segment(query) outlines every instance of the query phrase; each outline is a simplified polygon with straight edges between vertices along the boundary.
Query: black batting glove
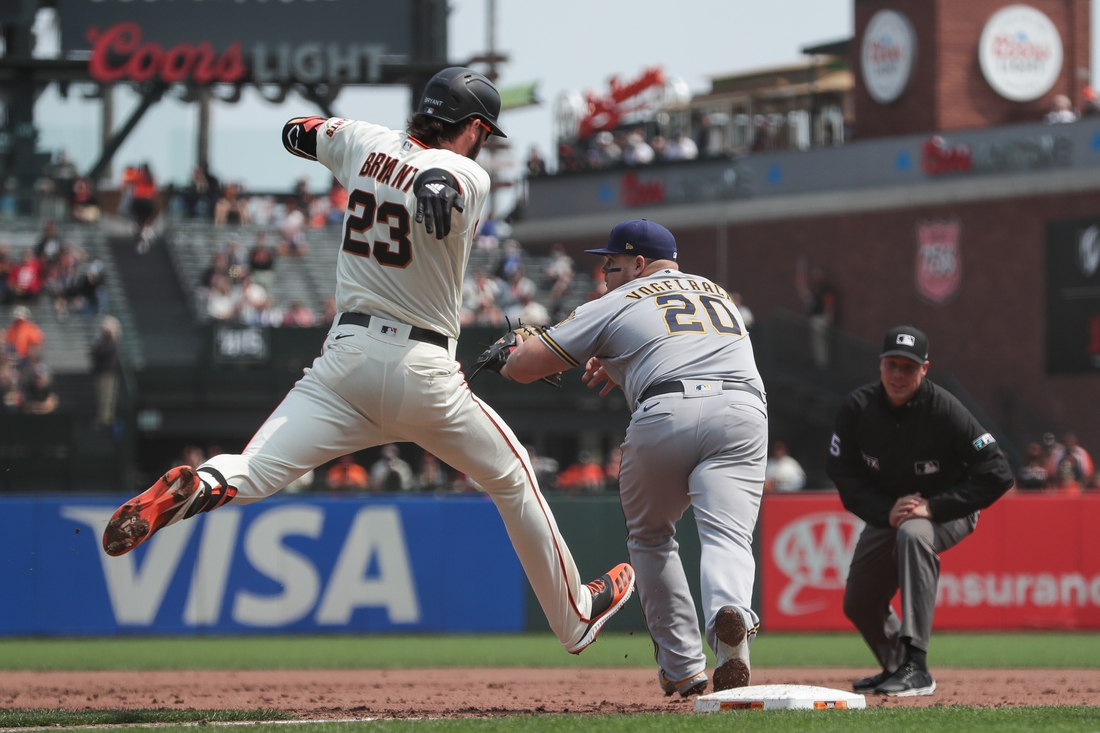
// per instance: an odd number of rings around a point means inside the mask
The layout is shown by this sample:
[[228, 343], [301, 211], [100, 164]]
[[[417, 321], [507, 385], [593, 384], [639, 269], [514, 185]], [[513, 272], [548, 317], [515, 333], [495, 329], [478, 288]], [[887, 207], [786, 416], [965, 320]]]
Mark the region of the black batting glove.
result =
[[436, 234], [436, 239], [440, 240], [450, 234], [452, 210], [463, 212], [465, 204], [463, 197], [458, 191], [458, 184], [453, 175], [441, 169], [431, 169], [420, 174], [414, 184], [414, 190], [417, 200], [414, 219], [418, 223], [423, 223], [427, 232]]

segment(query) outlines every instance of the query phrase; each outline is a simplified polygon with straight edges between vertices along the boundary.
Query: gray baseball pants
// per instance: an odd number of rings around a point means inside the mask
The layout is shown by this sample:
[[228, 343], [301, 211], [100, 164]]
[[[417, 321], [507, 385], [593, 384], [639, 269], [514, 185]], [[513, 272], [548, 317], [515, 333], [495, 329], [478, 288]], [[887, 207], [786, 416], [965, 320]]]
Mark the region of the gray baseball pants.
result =
[[768, 435], [766, 407], [757, 396], [739, 391], [724, 391], [719, 387], [699, 397], [673, 393], [647, 399], [634, 413], [624, 441], [620, 478], [620, 494], [628, 532], [628, 547], [645, 620], [656, 648], [657, 662], [671, 681], [688, 679], [706, 668], [698, 619], [675, 539], [675, 525], [690, 504], [694, 509], [701, 546], [701, 596], [707, 642], [715, 649], [714, 622], [717, 611], [726, 606], [736, 606], [751, 628], [759, 620], [751, 608], [755, 569], [751, 543], [762, 495]]
[[[906, 521], [897, 529], [866, 526], [857, 543], [848, 575], [843, 604], [844, 613], [853, 622], [884, 669], [891, 672], [901, 666], [906, 656], [905, 638], [920, 650], [928, 651], [933, 620], [940, 566], [939, 554], [953, 547], [974, 531], [978, 520], [978, 512], [960, 519], [940, 522], [917, 518]], [[900, 587], [901, 593], [901, 620], [889, 604]]]

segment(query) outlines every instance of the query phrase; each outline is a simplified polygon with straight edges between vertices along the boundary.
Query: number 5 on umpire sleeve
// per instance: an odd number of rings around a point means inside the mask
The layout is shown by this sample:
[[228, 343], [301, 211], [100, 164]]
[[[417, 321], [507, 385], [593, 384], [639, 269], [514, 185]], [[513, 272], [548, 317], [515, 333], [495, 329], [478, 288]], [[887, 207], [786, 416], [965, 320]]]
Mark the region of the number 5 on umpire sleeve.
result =
[[[685, 293], [657, 295], [654, 300], [657, 306], [664, 309], [664, 318], [670, 334], [685, 333], [704, 333], [706, 329], [702, 321], [693, 317], [699, 310], [693, 298]], [[743, 332], [738, 318], [726, 304], [723, 298], [711, 295], [698, 295], [697, 297], [707, 315], [713, 329], [722, 334], [742, 336]]]

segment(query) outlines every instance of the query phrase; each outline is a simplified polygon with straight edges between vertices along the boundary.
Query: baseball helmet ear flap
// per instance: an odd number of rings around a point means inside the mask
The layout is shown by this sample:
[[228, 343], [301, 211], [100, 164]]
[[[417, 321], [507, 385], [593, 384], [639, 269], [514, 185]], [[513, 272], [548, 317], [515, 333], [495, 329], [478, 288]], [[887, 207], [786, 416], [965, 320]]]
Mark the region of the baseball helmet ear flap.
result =
[[506, 137], [497, 122], [501, 106], [500, 94], [490, 80], [483, 75], [465, 67], [450, 67], [436, 74], [427, 84], [417, 109], [417, 113], [446, 122], [455, 123], [474, 117], [483, 121], [495, 136]]

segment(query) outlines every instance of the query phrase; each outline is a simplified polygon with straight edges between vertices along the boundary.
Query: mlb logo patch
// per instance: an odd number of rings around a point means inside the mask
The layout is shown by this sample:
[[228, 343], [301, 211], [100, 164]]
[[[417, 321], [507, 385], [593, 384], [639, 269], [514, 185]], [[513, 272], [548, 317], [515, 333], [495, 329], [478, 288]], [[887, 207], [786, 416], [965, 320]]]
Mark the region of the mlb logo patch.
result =
[[909, 346], [915, 346], [915, 336], [908, 334], [899, 334], [897, 337], [896, 342], [898, 345]]
[[381, 326], [381, 333], [384, 335], [396, 335], [398, 331], [396, 327], [385, 325]]
[[940, 469], [939, 462], [935, 460], [930, 460], [926, 461], [919, 461], [915, 462], [915, 471], [916, 475], [929, 475], [938, 473]]

